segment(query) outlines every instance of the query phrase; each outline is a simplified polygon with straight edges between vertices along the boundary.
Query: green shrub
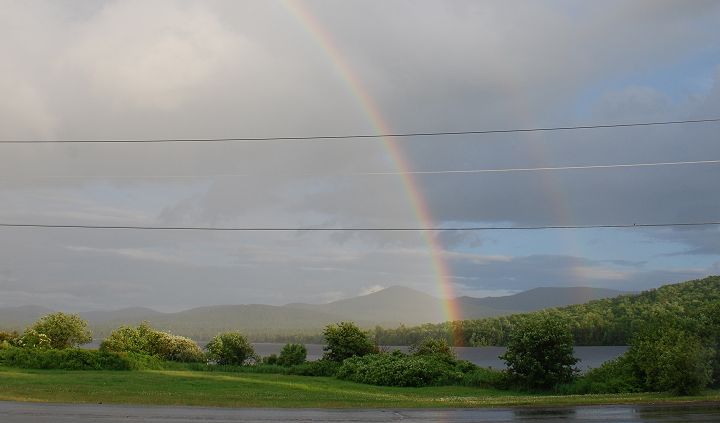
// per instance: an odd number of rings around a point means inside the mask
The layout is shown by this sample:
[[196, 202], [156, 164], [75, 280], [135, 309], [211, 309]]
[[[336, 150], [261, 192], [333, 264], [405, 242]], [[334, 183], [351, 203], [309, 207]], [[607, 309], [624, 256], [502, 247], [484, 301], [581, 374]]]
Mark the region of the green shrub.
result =
[[714, 352], [703, 345], [700, 338], [672, 323], [650, 322], [646, 323], [644, 328], [632, 339], [630, 348], [623, 356], [605, 363], [600, 367], [592, 370], [572, 383], [558, 386], [557, 392], [563, 394], [625, 393], [651, 391], [668, 391], [678, 395], [696, 394], [711, 381], [711, 359]]
[[162, 370], [167, 369], [168, 363], [155, 356], [137, 353], [115, 353], [128, 363], [129, 370]]
[[278, 356], [275, 354], [269, 354], [271, 355], [262, 358], [262, 364], [273, 365], [278, 365]]
[[0, 351], [0, 364], [14, 367], [38, 369], [87, 370], [130, 370], [159, 369], [163, 367], [157, 358], [129, 353], [117, 353], [104, 351], [69, 348], [60, 350], [56, 349], [38, 349], [11, 347]]
[[56, 312], [43, 316], [29, 328], [26, 332], [34, 331], [37, 334], [45, 334], [49, 339], [51, 348], [57, 349], [72, 348], [92, 341], [92, 335], [88, 327], [87, 321], [83, 320], [78, 314], [68, 314], [60, 312]]
[[280, 355], [277, 360], [277, 364], [284, 366], [288, 366], [297, 365], [301, 364], [305, 362], [307, 357], [307, 351], [306, 347], [302, 344], [296, 344], [288, 343], [282, 348]]
[[653, 391], [667, 391], [680, 395], [688, 395], [697, 393], [711, 382], [713, 350], [704, 346], [699, 337], [679, 328], [663, 326], [658, 326], [645, 329], [633, 338], [630, 348], [626, 354], [634, 373], [645, 389]]
[[434, 355], [406, 355], [398, 351], [387, 354], [371, 354], [360, 357], [349, 358], [344, 361], [337, 374], [338, 378], [361, 383], [384, 386], [409, 386], [414, 387], [456, 384], [462, 381], [464, 375], [454, 364]]
[[415, 344], [410, 347], [410, 354], [418, 356], [426, 356], [431, 355], [450, 362], [454, 362], [456, 359], [456, 354], [445, 338], [425, 338], [425, 339]]
[[151, 344], [156, 355], [164, 360], [180, 362], [206, 362], [206, 356], [196, 342], [186, 337], [171, 334], [159, 331]]
[[115, 330], [100, 343], [100, 350], [119, 352], [129, 352], [149, 354], [152, 355], [150, 344], [151, 339], [154, 335], [155, 330], [151, 328], [146, 321], [136, 327], [122, 326]]
[[465, 368], [458, 366], [458, 370], [462, 372], [462, 378], [459, 382], [460, 385], [482, 388], [489, 388], [504, 389], [508, 388], [507, 378], [504, 372], [487, 368], [483, 368], [476, 366], [473, 368], [465, 367]]
[[34, 329], [30, 328], [25, 330], [22, 336], [15, 340], [13, 344], [17, 346], [22, 348], [41, 349], [46, 349], [51, 348], [51, 340], [49, 336], [43, 333], [39, 333]]
[[524, 318], [518, 321], [512, 329], [510, 333], [507, 351], [500, 358], [506, 361], [509, 376], [529, 388], [550, 388], [556, 385], [570, 382], [578, 371], [572, 367], [579, 361], [573, 355], [573, 338], [569, 326], [557, 315], [546, 313], [536, 315], [531, 318]]
[[307, 376], [320, 376], [331, 377], [336, 375], [341, 365], [340, 363], [333, 361], [321, 359], [316, 361], [311, 361], [289, 367], [285, 372], [285, 374]]
[[566, 395], [573, 394], [592, 394], [615, 393], [626, 393], [641, 392], [645, 390], [642, 383], [635, 375], [632, 364], [628, 359], [627, 355], [623, 355], [613, 360], [608, 361], [604, 363], [599, 367], [590, 370], [585, 374], [570, 383], [558, 385], [556, 388], [557, 393]]
[[171, 334], [153, 329], [145, 322], [135, 327], [122, 326], [111, 333], [100, 345], [100, 351], [133, 353], [156, 356], [162, 360], [184, 362], [205, 362], [205, 355], [197, 343], [188, 338]]
[[214, 337], [206, 347], [210, 359], [221, 365], [241, 365], [245, 364], [250, 360], [258, 361], [253, 347], [244, 336], [237, 332], [229, 332], [220, 334]]
[[7, 345], [12, 345], [17, 341], [20, 336], [20, 334], [16, 331], [9, 332], [1, 331], [0, 332], [0, 345], [6, 344]]
[[323, 333], [326, 344], [324, 348], [324, 359], [332, 361], [341, 362], [347, 358], [375, 353], [377, 352], [377, 347], [370, 341], [368, 333], [359, 329], [353, 322], [342, 322], [326, 326]]

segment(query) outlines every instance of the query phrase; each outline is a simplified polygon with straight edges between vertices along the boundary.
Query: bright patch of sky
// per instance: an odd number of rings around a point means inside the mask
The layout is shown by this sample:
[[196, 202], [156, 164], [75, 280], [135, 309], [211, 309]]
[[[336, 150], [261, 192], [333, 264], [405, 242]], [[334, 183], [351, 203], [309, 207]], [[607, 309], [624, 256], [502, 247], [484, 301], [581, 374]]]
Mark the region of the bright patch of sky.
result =
[[[710, 254], [683, 254], [690, 248], [686, 244], [664, 240], [660, 243], [656, 234], [669, 229], [596, 229], [568, 230], [498, 231], [481, 232], [479, 244], [472, 246], [460, 246], [451, 249], [458, 252], [515, 257], [538, 255], [562, 255], [586, 258], [598, 261], [624, 263], [646, 267], [672, 268], [709, 267], [718, 261], [718, 256]], [[492, 225], [479, 223], [478, 226]]]
[[[720, 47], [712, 46], [700, 51], [692, 51], [682, 60], [675, 62], [668, 62], [651, 70], [645, 69], [613, 76], [589, 87], [579, 92], [576, 101], [568, 111], [580, 121], [587, 121], [595, 117], [599, 103], [610, 93], [617, 93], [629, 88], [636, 87], [649, 88], [664, 96], [673, 104], [688, 102], [694, 97], [706, 95], [713, 87], [715, 76], [720, 70]], [[714, 117], [709, 114], [698, 116], [688, 116], [692, 118]]]

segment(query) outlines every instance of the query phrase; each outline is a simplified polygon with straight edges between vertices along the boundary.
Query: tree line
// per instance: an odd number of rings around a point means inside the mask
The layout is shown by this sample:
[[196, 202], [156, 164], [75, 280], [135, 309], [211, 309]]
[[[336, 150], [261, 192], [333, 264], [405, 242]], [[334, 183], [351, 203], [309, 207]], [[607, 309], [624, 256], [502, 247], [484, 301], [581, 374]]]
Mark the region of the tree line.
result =
[[711, 276], [707, 278], [663, 286], [659, 288], [632, 295], [625, 295], [608, 299], [596, 300], [583, 304], [550, 309], [539, 312], [527, 313], [473, 320], [456, 321], [410, 327], [386, 328], [376, 327], [373, 332], [377, 343], [381, 345], [409, 345], [428, 337], [443, 338], [457, 346], [504, 346], [508, 344], [511, 330], [521, 320], [548, 313], [555, 315], [569, 326], [576, 346], [587, 346], [627, 345], [632, 337], [647, 321], [659, 316], [671, 316], [700, 322], [720, 306], [720, 276]]

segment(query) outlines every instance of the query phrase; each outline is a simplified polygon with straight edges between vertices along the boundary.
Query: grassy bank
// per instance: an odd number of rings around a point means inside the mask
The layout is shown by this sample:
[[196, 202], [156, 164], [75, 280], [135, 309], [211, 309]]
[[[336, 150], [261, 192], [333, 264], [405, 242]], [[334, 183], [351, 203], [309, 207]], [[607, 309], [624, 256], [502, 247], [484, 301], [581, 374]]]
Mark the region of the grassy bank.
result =
[[403, 408], [428, 407], [434, 408], [451, 407], [476, 407], [540, 405], [602, 404], [695, 401], [720, 401], [720, 391], [708, 391], [703, 396], [689, 397], [675, 397], [665, 394], [640, 394], [565, 396], [537, 395], [496, 390], [461, 387], [397, 388], [371, 386], [342, 381], [332, 378], [262, 374], [186, 371], [180, 370], [120, 372], [114, 371], [90, 371], [32, 370], [0, 367], [0, 400], [56, 402], [121, 403], [136, 404], [179, 405], [237, 407], [284, 407], [339, 408], [355, 407], [376, 408], [394, 407]]

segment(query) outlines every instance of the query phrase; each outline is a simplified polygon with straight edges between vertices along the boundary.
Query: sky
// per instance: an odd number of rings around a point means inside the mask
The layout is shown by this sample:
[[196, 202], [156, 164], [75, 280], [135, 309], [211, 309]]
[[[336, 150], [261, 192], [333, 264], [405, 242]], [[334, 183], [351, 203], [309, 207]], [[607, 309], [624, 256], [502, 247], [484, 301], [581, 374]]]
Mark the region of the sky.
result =
[[[717, 1], [472, 1], [113, 1], [2, 1], [0, 11], [0, 140], [84, 140], [306, 136], [507, 129], [712, 118], [720, 117], [720, 6]], [[499, 173], [398, 175], [404, 171], [524, 168], [711, 160], [720, 160], [719, 123], [698, 124], [569, 131], [405, 138], [394, 139], [395, 151], [383, 139], [361, 139], [133, 144], [0, 144], [0, 223], [108, 225], [316, 228], [583, 225], [720, 221], [720, 164]], [[218, 232], [0, 228], [0, 307], [30, 304], [71, 311], [142, 306], [169, 311], [216, 304], [327, 302], [401, 284], [434, 295], [505, 295], [541, 286], [590, 286], [635, 291], [720, 273], [720, 228], [702, 227], [462, 232]]]

